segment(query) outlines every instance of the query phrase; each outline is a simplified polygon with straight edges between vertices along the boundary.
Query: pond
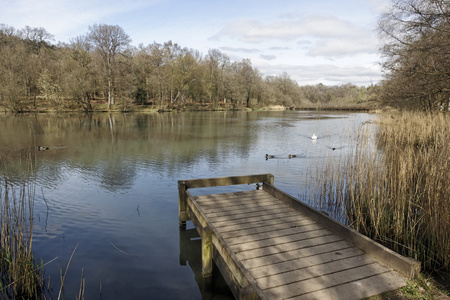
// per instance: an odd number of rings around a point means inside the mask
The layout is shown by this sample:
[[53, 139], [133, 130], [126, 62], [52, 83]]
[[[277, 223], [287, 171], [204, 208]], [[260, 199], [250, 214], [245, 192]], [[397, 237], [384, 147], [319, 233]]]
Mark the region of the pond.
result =
[[[78, 294], [82, 276], [85, 280], [85, 299], [200, 299], [204, 298], [221, 299], [232, 297], [219, 275], [215, 274], [213, 283], [205, 284], [200, 275], [200, 244], [198, 239], [191, 239], [179, 231], [177, 180], [185, 179], [271, 173], [275, 176], [275, 186], [298, 198], [314, 181], [314, 175], [321, 163], [327, 159], [344, 157], [355, 149], [354, 132], [375, 115], [363, 113], [285, 111], [229, 112], [194, 112], [151, 114], [49, 114], [0, 116], [0, 153], [12, 159], [0, 172], [1, 176], [18, 176], [23, 169], [30, 168], [19, 158], [21, 153], [35, 149], [36, 145], [48, 147], [46, 151], [35, 151], [36, 161], [32, 168], [35, 176], [34, 228], [33, 247], [36, 257], [50, 263], [45, 268], [45, 275], [54, 296], [58, 294], [60, 283], [60, 272], [65, 270], [73, 252], [64, 287], [65, 298], [74, 299]], [[255, 185], [216, 188], [217, 191], [248, 190], [255, 189]], [[315, 141], [310, 139], [314, 132], [319, 138]], [[265, 154], [275, 155], [267, 160]], [[200, 189], [194, 193], [207, 192]], [[289, 153], [297, 156], [290, 159]]]

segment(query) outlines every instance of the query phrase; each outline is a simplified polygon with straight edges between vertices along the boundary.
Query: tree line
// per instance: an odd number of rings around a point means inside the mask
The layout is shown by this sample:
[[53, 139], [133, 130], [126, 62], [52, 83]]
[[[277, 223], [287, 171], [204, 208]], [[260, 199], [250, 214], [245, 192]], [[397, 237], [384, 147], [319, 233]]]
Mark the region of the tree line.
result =
[[254, 67], [249, 59], [233, 61], [224, 53], [217, 49], [212, 49], [205, 55], [194, 49], [188, 49], [170, 41], [134, 47], [130, 45], [131, 39], [119, 25], [96, 24], [91, 26], [86, 34], [72, 39], [67, 43], [51, 44], [53, 37], [46, 29], [26, 27], [19, 30], [1, 23], [0, 29], [0, 106], [6, 110], [18, 112], [34, 110], [44, 103], [53, 109], [60, 110], [72, 108], [88, 111], [93, 110], [93, 103], [101, 102], [106, 104], [105, 109], [118, 108], [126, 110], [132, 106], [147, 105], [162, 110], [190, 106], [207, 106], [211, 108], [228, 107], [262, 107], [276, 105], [291, 107], [313, 108], [324, 105], [353, 107], [359, 105], [365, 108], [376, 99], [375, 94], [379, 86], [361, 87], [351, 84], [336, 86], [316, 85], [300, 86], [286, 73], [265, 77]]
[[15, 112], [35, 110], [43, 104], [57, 110], [72, 108], [91, 111], [94, 103], [105, 103], [105, 109], [112, 108], [126, 110], [133, 106], [146, 105], [159, 110], [164, 110], [189, 106], [215, 108], [249, 107], [254, 108], [278, 105], [294, 108], [372, 108], [380, 103], [405, 109], [438, 110], [447, 110], [450, 106], [450, 2], [446, 0], [391, 0], [390, 9], [380, 16], [378, 25], [379, 35], [383, 45], [381, 49], [384, 80], [378, 85], [360, 87], [350, 84], [327, 86], [323, 84], [300, 86], [286, 72], [275, 76], [263, 76], [252, 64], [250, 60], [233, 61], [224, 53], [217, 49], [211, 49], [205, 55], [194, 49], [188, 49], [170, 41], [132, 47], [131, 39], [119, 25], [93, 24], [86, 34], [71, 39], [69, 43], [51, 44], [53, 36], [42, 27], [32, 28], [28, 26], [19, 30], [4, 24], [0, 24], [0, 108]]

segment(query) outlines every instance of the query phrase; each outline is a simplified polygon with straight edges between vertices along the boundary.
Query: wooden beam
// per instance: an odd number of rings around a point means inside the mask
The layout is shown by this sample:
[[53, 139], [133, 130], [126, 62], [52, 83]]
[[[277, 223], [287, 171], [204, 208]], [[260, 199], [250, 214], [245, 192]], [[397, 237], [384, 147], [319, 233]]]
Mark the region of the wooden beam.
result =
[[179, 189], [184, 186], [188, 189], [195, 188], [207, 187], [224, 186], [229, 185], [248, 184], [262, 182], [267, 182], [273, 185], [274, 177], [272, 174], [261, 174], [257, 175], [246, 175], [242, 176], [222, 177], [210, 178], [200, 179], [182, 180], [178, 181], [179, 185]]
[[192, 198], [189, 192], [187, 191], [188, 196], [186, 200], [188, 211], [189, 218], [193, 221], [194, 217], [197, 219], [198, 223], [201, 227], [201, 228], [205, 228], [209, 226], [206, 218], [203, 213], [198, 206], [198, 203], [192, 200]]
[[[213, 226], [211, 226], [214, 234], [212, 236], [213, 240], [214, 250], [217, 254], [215, 257], [216, 264], [221, 270], [223, 276], [231, 278], [236, 282], [239, 290], [239, 294], [238, 299], [266, 299], [266, 297], [254, 279], [249, 272], [243, 265], [231, 249]], [[225, 269], [221, 268], [221, 264], [217, 262], [216, 256], [219, 256], [227, 268]]]

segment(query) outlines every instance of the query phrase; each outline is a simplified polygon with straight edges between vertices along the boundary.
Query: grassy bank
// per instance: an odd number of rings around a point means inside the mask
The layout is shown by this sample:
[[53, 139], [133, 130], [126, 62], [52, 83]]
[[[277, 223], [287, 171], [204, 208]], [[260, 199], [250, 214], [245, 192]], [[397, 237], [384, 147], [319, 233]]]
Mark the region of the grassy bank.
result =
[[89, 110], [85, 110], [77, 104], [75, 100], [71, 99], [62, 100], [58, 105], [42, 98], [38, 96], [38, 101], [33, 101], [32, 99], [20, 101], [21, 110], [15, 111], [0, 106], [0, 113], [12, 113], [16, 112], [25, 113], [80, 113], [93, 112], [97, 113], [102, 112], [126, 112], [147, 113], [185, 111], [220, 111], [243, 110], [309, 110], [313, 111], [328, 110], [353, 111], [368, 111], [376, 109], [377, 105], [372, 101], [357, 102], [347, 101], [338, 101], [327, 103], [318, 102], [314, 103], [309, 102], [287, 106], [279, 104], [268, 104], [252, 102], [248, 106], [244, 104], [238, 105], [231, 103], [218, 102], [218, 103], [207, 102], [197, 103], [191, 102], [168, 107], [155, 104], [140, 104], [130, 101], [117, 103], [108, 108], [106, 99], [97, 99], [90, 102], [91, 106]]
[[338, 163], [330, 162], [322, 176], [318, 180], [315, 187], [315, 203], [331, 202], [336, 211], [341, 211], [347, 219], [351, 227], [405, 256], [413, 257], [421, 262], [424, 270], [449, 272], [450, 260], [450, 174], [449, 170], [450, 152], [450, 125], [449, 116], [444, 114], [403, 113], [401, 114], [384, 114], [380, 118], [376, 135], [371, 134], [368, 126], [362, 126], [358, 133], [356, 150], [349, 159]]

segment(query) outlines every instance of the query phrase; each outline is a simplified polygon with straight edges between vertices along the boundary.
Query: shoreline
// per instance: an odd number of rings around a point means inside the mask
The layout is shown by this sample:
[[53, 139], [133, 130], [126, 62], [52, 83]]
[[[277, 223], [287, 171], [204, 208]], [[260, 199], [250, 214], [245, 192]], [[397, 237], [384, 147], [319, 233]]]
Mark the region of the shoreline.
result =
[[360, 107], [348, 107], [332, 106], [322, 107], [324, 106], [316, 107], [285, 107], [277, 105], [278, 106], [252, 107], [232, 107], [228, 108], [224, 107], [207, 107], [197, 106], [168, 109], [163, 109], [163, 110], [152, 107], [142, 107], [136, 106], [125, 108], [114, 108], [109, 110], [102, 108], [95, 108], [91, 110], [73, 109], [32, 109], [17, 111], [8, 110], [4, 109], [2, 114], [43, 114], [50, 113], [48, 114], [69, 113], [163, 113], [182, 112], [205, 111], [285, 111], [289, 110], [294, 111], [336, 111], [359, 112], [376, 112], [380, 110], [378, 108]]

